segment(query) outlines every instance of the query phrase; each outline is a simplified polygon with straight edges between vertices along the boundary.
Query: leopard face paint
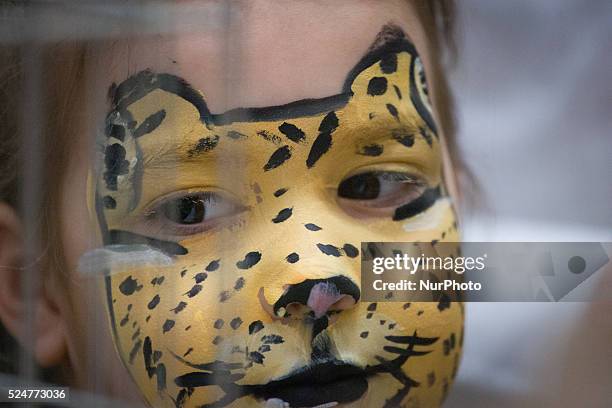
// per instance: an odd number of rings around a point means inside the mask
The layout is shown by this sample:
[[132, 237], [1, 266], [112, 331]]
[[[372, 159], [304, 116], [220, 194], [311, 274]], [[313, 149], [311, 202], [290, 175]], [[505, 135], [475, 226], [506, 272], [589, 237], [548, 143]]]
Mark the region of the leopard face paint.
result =
[[[463, 334], [462, 304], [360, 302], [360, 241], [458, 241], [454, 213], [442, 179], [441, 147], [429, 106], [422, 67], [414, 47], [401, 34], [367, 54], [348, 75], [342, 93], [324, 99], [299, 101], [278, 107], [233, 110], [215, 115], [206, 108], [205, 97], [177, 76], [142, 71], [114, 89], [113, 106], [108, 118], [99, 168], [93, 172], [92, 210], [105, 245], [111, 246], [110, 261], [102, 263], [104, 294], [118, 352], [148, 402], [153, 406], [184, 407], [247, 407], [286, 403], [296, 408], [337, 402], [346, 406], [397, 406], [408, 401], [422, 407], [440, 404], [457, 370]], [[112, 262], [112, 248], [134, 247], [168, 257], [172, 262]]]

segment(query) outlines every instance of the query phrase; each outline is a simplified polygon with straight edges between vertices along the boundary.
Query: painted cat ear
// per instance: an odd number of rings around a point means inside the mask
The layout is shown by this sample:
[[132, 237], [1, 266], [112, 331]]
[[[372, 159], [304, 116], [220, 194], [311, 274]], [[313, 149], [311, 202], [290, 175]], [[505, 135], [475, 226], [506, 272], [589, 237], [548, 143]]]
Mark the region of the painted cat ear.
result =
[[131, 104], [137, 101], [156, 89], [160, 89], [178, 96], [184, 99], [193, 105], [198, 111], [200, 115], [200, 119], [207, 127], [212, 126], [213, 121], [212, 116], [201, 93], [193, 88], [188, 82], [177, 76], [165, 73], [156, 73], [148, 69], [140, 72], [132, 76], [117, 86], [111, 86], [109, 93], [113, 109], [120, 112], [125, 112]]
[[[343, 93], [350, 93], [354, 82], [365, 70], [376, 64], [380, 64], [381, 71], [385, 74], [394, 74], [397, 70], [397, 54], [403, 52], [407, 52], [414, 56], [418, 56], [414, 45], [408, 40], [400, 29], [395, 30], [400, 30], [391, 37], [380, 39], [376, 39], [370, 48], [367, 54], [363, 56], [359, 62], [353, 67], [347, 76], [344, 83], [343, 88]], [[379, 36], [386, 31], [384, 27]]]

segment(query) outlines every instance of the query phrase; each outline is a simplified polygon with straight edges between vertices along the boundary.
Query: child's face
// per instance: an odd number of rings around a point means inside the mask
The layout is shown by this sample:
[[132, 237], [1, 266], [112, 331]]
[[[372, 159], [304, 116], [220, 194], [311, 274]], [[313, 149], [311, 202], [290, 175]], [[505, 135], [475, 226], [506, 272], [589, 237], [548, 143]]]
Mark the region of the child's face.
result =
[[[463, 315], [458, 304], [442, 307], [435, 303], [404, 304], [400, 302], [360, 303], [360, 242], [458, 240], [454, 214], [442, 176], [442, 150], [430, 106], [422, 66], [414, 45], [389, 28], [375, 48], [367, 51], [376, 34], [391, 17], [378, 11], [351, 40], [340, 33], [328, 33], [327, 50], [337, 38], [338, 66], [303, 67], [311, 62], [280, 57], [265, 64], [289, 66], [273, 70], [286, 81], [286, 89], [270, 88], [280, 102], [262, 105], [282, 105], [221, 113], [213, 107], [232, 103], [216, 101], [207, 84], [221, 78], [202, 74], [188, 66], [206, 66], [206, 59], [196, 51], [176, 57], [178, 67], [136, 62], [144, 68], [111, 88], [112, 105], [98, 144], [99, 155], [90, 172], [88, 198], [90, 215], [106, 249], [84, 259], [103, 272], [101, 301], [109, 313], [110, 328], [122, 361], [147, 401], [157, 406], [243, 406], [281, 399], [296, 407], [336, 402], [383, 406], [386, 401], [418, 401], [423, 407], [439, 403], [456, 371]], [[330, 89], [320, 97], [295, 102], [313, 95], [294, 98], [313, 69], [322, 79], [316, 90]], [[265, 59], [265, 42], [247, 45], [261, 51]], [[279, 81], [261, 70], [261, 81]], [[418, 30], [405, 28], [413, 38], [420, 38]], [[257, 99], [244, 90], [241, 100]], [[334, 87], [329, 78], [344, 77]], [[259, 65], [247, 56], [245, 64]], [[277, 39], [291, 48], [291, 40]], [[300, 40], [295, 46], [308, 48]]]

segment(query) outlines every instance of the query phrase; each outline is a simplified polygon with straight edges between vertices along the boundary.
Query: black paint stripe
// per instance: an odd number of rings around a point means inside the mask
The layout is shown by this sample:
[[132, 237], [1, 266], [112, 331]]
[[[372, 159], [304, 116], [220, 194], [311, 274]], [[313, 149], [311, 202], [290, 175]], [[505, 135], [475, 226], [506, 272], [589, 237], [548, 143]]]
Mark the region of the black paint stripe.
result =
[[195, 146], [188, 151], [189, 157], [199, 154], [211, 151], [216, 147], [218, 143], [220, 138], [217, 134], [212, 137], [208, 137], [199, 139]]
[[277, 190], [272, 194], [276, 197], [279, 197], [288, 191], [288, 189], [286, 188], [281, 188]]
[[414, 56], [418, 55], [414, 46], [405, 38], [397, 38], [397, 39], [390, 41], [384, 45], [365, 55], [353, 68], [347, 76], [343, 86], [343, 92], [347, 93], [351, 93], [351, 87], [354, 81], [361, 72], [384, 58], [394, 58], [389, 56], [395, 54], [402, 52], [407, 52]]
[[[305, 99], [282, 105], [259, 108], [243, 108], [233, 109], [220, 114], [211, 114], [201, 94], [190, 86], [184, 79], [167, 73], [154, 74], [151, 70], [142, 71], [124, 81], [113, 90], [113, 104], [120, 110], [126, 109], [130, 104], [143, 97], [154, 89], [161, 89], [181, 97], [194, 105], [199, 112], [201, 120], [204, 124], [222, 126], [237, 122], [255, 122], [297, 118], [298, 117], [311, 116], [345, 107], [352, 95], [351, 86], [354, 81], [363, 70], [380, 61], [396, 58], [396, 54], [402, 52], [409, 52], [414, 58], [418, 55], [413, 45], [406, 38], [397, 38], [367, 54], [352, 68], [345, 79], [341, 93], [318, 99]], [[424, 119], [427, 114], [421, 113], [422, 103], [416, 108]]]
[[332, 111], [325, 116], [319, 127], [319, 134], [313, 143], [306, 162], [308, 168], [312, 168], [316, 163], [331, 147], [332, 143], [332, 139], [331, 135], [335, 131], [339, 124], [336, 114]]
[[248, 269], [257, 264], [261, 259], [261, 253], [256, 251], [253, 251], [246, 254], [243, 260], [237, 262], [236, 265], [239, 269]]
[[166, 112], [163, 108], [157, 112], [151, 115], [144, 120], [133, 133], [133, 138], [138, 138], [144, 135], [152, 132], [162, 123], [166, 116]]
[[393, 221], [400, 221], [414, 216], [430, 208], [437, 200], [441, 195], [440, 186], [428, 189], [418, 198], [409, 203], [397, 208], [393, 216]]
[[393, 53], [385, 55], [381, 58], [380, 65], [381, 71], [386, 74], [391, 74], [396, 72], [398, 67], [397, 54]]
[[357, 152], [361, 155], [368, 156], [380, 156], [383, 152], [383, 146], [378, 144], [372, 144], [364, 146], [363, 146], [359, 152]]
[[263, 167], [264, 171], [268, 171], [278, 167], [285, 163], [286, 161], [290, 159], [291, 155], [291, 150], [289, 146], [285, 145], [276, 150], [271, 156], [268, 161]]
[[387, 109], [392, 116], [397, 120], [399, 121], [399, 113], [396, 107], [392, 104], [386, 104]]
[[415, 64], [415, 57], [413, 57], [411, 62], [410, 71], [409, 87], [410, 89], [410, 99], [418, 113], [423, 119], [428, 126], [433, 132], [436, 137], [438, 136], [437, 126], [431, 114], [422, 100], [419, 94], [416, 83]]
[[284, 134], [287, 138], [297, 143], [303, 142], [305, 139], [305, 133], [299, 128], [295, 125], [287, 122], [283, 122], [278, 128], [280, 132]]
[[335, 246], [331, 244], [326, 244], [318, 243], [317, 246], [321, 252], [325, 254], [330, 256], [339, 257], [342, 255], [338, 247]]
[[292, 208], [285, 208], [280, 211], [279, 212], [272, 220], [273, 223], [280, 223], [285, 221], [291, 217], [292, 215]]

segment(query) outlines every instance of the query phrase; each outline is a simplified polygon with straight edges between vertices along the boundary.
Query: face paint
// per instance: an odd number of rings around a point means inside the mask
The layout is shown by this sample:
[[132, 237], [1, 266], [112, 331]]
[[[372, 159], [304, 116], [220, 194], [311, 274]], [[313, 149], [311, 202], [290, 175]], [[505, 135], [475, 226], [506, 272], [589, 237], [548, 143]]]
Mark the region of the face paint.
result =
[[[95, 216], [105, 247], [82, 260], [102, 264], [104, 293], [117, 351], [148, 402], [154, 406], [182, 407], [211, 406], [332, 406], [335, 402], [353, 406], [397, 406], [408, 401], [420, 406], [436, 406], [442, 401], [457, 370], [463, 336], [463, 311], [461, 303], [360, 303], [360, 241], [459, 241], [455, 218], [442, 178], [441, 147], [430, 109], [422, 66], [413, 45], [397, 32], [370, 51], [348, 75], [342, 93], [322, 99], [298, 101], [278, 107], [239, 109], [212, 115], [202, 95], [177, 76], [143, 71], [113, 89], [113, 109], [108, 116], [99, 168], [92, 172]], [[135, 250], [131, 263], [116, 248]]]

